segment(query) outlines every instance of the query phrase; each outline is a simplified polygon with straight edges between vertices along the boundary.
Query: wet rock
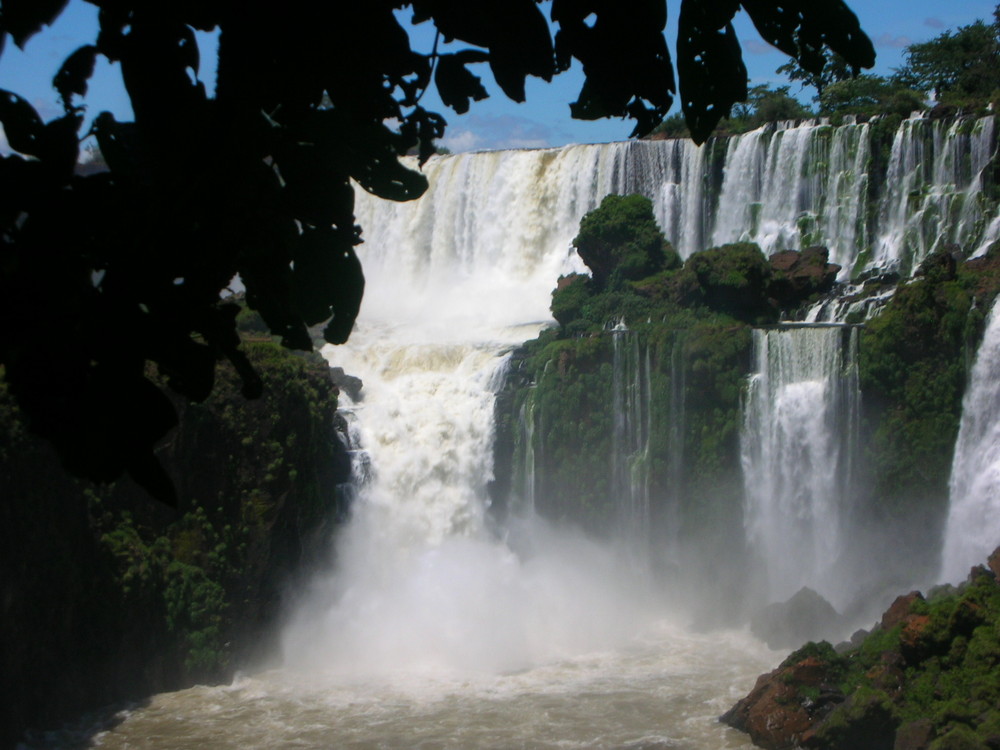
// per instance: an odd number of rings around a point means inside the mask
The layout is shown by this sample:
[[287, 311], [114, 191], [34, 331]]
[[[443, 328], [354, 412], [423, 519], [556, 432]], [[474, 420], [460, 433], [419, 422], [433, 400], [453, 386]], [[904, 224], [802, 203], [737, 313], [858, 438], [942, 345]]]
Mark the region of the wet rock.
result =
[[845, 698], [833, 685], [828, 670], [828, 662], [819, 655], [813, 654], [800, 659], [794, 655], [777, 669], [759, 677], [752, 691], [721, 717], [720, 721], [749, 734], [755, 745], [772, 750], [782, 750], [798, 747], [816, 724]]
[[790, 250], [781, 251], [770, 256], [769, 261], [773, 273], [768, 286], [768, 295], [784, 308], [797, 306], [815, 294], [826, 293], [833, 288], [841, 266], [828, 262], [829, 252], [826, 247], [811, 247], [801, 252]]
[[988, 559], [987, 563], [989, 570], [993, 573], [995, 578], [1000, 582], [1000, 547], [997, 547]]
[[755, 636], [766, 642], [771, 648], [791, 648], [811, 640], [833, 640], [843, 626], [842, 618], [832, 606], [818, 593], [808, 587], [804, 587], [786, 602], [769, 604], [757, 613], [751, 620], [751, 630]]
[[355, 402], [361, 400], [363, 384], [362, 380], [358, 377], [346, 374], [342, 367], [330, 367], [330, 377], [333, 383], [342, 391], [346, 393]]
[[916, 601], [923, 601], [925, 597], [918, 591], [912, 591], [907, 594], [898, 596], [884, 613], [880, 622], [880, 626], [882, 630], [889, 630], [902, 622], [906, 617], [910, 615], [912, 604]]

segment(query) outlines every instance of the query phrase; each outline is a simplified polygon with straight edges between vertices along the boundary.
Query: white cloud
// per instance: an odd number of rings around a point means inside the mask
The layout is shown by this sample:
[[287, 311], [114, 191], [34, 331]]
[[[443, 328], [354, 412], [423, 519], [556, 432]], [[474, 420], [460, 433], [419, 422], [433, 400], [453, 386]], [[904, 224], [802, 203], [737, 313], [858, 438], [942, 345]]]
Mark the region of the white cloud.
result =
[[924, 20], [924, 25], [936, 29], [941, 29], [946, 26], [945, 22], [938, 18], [931, 17]]
[[462, 152], [475, 150], [481, 146], [482, 138], [470, 130], [462, 130], [454, 133], [447, 131], [445, 137], [440, 140], [439, 143], [453, 152]]
[[477, 150], [539, 148], [545, 148], [569, 140], [566, 134], [550, 126], [531, 119], [509, 114], [493, 115], [474, 114], [462, 118], [459, 125], [462, 129], [447, 133], [440, 143], [454, 152]]
[[750, 38], [741, 40], [741, 45], [744, 50], [752, 54], [769, 54], [777, 51], [774, 47], [758, 39], [754, 39]]
[[898, 48], [903, 48], [908, 46], [913, 42], [910, 38], [904, 35], [898, 36], [893, 36], [888, 32], [883, 32], [875, 41], [876, 45], [881, 47]]

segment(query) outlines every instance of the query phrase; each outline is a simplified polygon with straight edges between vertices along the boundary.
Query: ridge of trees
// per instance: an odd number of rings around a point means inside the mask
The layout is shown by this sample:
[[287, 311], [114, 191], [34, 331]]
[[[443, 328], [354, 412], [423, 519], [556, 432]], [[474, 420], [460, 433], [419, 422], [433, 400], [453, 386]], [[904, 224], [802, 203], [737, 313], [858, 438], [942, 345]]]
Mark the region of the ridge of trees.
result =
[[[487, 66], [504, 96], [522, 102], [528, 75], [547, 80], [578, 63], [586, 80], [570, 111], [574, 118], [620, 117], [635, 120], [634, 136], [646, 134], [664, 118], [678, 89], [684, 116], [694, 140], [703, 141], [746, 93], [747, 75], [731, 18], [745, 9], [764, 39], [818, 74], [824, 65], [823, 48], [835, 49], [856, 68], [874, 65], [874, 48], [843, 0], [683, 0], [679, 8], [678, 88], [663, 33], [667, 9], [663, 0], [552, 0], [548, 20], [535, 0], [367, 0], [358, 4], [294, 0], [236, 3], [229, 0], [88, 0], [99, 8], [99, 34], [68, 57], [52, 78], [65, 112], [47, 123], [18, 93], [0, 90], [0, 119], [13, 153], [0, 161], [0, 366], [33, 431], [51, 441], [69, 470], [90, 480], [111, 481], [126, 471], [155, 496], [174, 503], [174, 487], [154, 456], [154, 445], [177, 423], [173, 406], [146, 375], [156, 369], [172, 390], [195, 402], [210, 395], [218, 359], [230, 360], [242, 376], [245, 396], [259, 396], [263, 385], [240, 346], [234, 305], [219, 298], [237, 274], [246, 287], [246, 300], [288, 348], [312, 349], [308, 328], [322, 324], [325, 341], [338, 344], [348, 339], [363, 295], [364, 277], [354, 249], [362, 240], [354, 215], [352, 180], [383, 199], [411, 200], [426, 190], [426, 178], [397, 159], [415, 147], [422, 164], [447, 126], [444, 117], [421, 106], [423, 92], [435, 85], [445, 105], [460, 114], [487, 95], [476, 66]], [[76, 174], [87, 85], [99, 55], [118, 64], [136, 119], [120, 123], [109, 113], [98, 114], [91, 130], [110, 169], [91, 175]], [[0, 36], [22, 47], [62, 12], [68, 0], [0, 0]], [[440, 41], [465, 44], [459, 51], [415, 51], [399, 15], [406, 8], [414, 24], [431, 23]], [[196, 31], [220, 31], [216, 91], [201, 82]]]
[[[949, 112], [985, 113], [1000, 101], [1000, 7], [998, 3], [990, 21], [979, 19], [968, 25], [945, 31], [931, 40], [911, 44], [904, 50], [904, 64], [888, 76], [860, 73], [843, 57], [826, 47], [820, 52], [825, 62], [818, 72], [807, 69], [792, 57], [775, 71], [787, 77], [790, 85], [759, 85], [749, 89], [746, 101], [734, 105], [730, 116], [719, 123], [716, 135], [745, 132], [769, 122], [817, 117], [835, 117], [847, 114], [869, 117], [880, 115], [909, 116], [912, 112], [927, 108], [930, 102]], [[683, 118], [673, 114], [653, 132], [669, 137], [687, 136], [689, 132]], [[792, 95], [792, 85], [797, 83], [804, 89], [814, 89], [811, 107]]]

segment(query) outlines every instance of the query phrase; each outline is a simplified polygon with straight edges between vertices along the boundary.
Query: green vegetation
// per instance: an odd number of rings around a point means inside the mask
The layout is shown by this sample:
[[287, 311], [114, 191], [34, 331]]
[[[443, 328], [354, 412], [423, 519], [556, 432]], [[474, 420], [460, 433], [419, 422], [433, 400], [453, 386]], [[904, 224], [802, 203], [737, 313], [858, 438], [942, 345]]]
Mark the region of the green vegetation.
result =
[[232, 367], [220, 367], [212, 394], [198, 405], [177, 401], [181, 422], [174, 436], [159, 449], [159, 459], [177, 477], [178, 507], [175, 511], [151, 500], [127, 478], [108, 486], [90, 486], [65, 474], [49, 447], [26, 430], [21, 412], [0, 379], [0, 564], [13, 575], [5, 582], [5, 616], [0, 627], [6, 678], [18, 688], [0, 708], [0, 740], [26, 725], [54, 725], [69, 713], [192, 684], [230, 679], [234, 668], [261, 654], [271, 643], [284, 589], [295, 574], [324, 556], [329, 527], [345, 515], [338, 501], [338, 485], [349, 478], [349, 460], [336, 434], [337, 395], [324, 360], [293, 354], [261, 334], [243, 344], [248, 358], [262, 378], [262, 398], [246, 403], [241, 393], [241, 379]]
[[[844, 115], [872, 118], [904, 118], [927, 107], [932, 100], [938, 104], [942, 113], [987, 114], [1000, 100], [1000, 8], [998, 4], [990, 21], [978, 20], [970, 25], [947, 31], [930, 40], [909, 45], [904, 51], [905, 64], [889, 77], [859, 73], [859, 68], [823, 44], [817, 46], [812, 66], [805, 66], [802, 60], [793, 57], [775, 70], [792, 82], [815, 90], [812, 110], [793, 96], [789, 86], [759, 85], [750, 89], [744, 99], [734, 104], [728, 115], [720, 121], [712, 135], [717, 136], [739, 134], [772, 122], [818, 117], [831, 117], [835, 123]], [[665, 119], [652, 133], [660, 137], [685, 137], [689, 135], [688, 124], [682, 116], [674, 115]]]
[[680, 259], [660, 230], [654, 218], [651, 200], [639, 195], [607, 195], [597, 210], [589, 212], [581, 222], [579, 232], [573, 241], [573, 246], [592, 272], [592, 282], [596, 291], [603, 291], [615, 273], [623, 280], [634, 281], [646, 278], [661, 270], [673, 270], [681, 265]]
[[1000, 94], [1000, 7], [998, 5], [991, 24], [980, 20], [952, 31], [946, 31], [930, 41], [910, 45], [905, 51], [905, 63], [893, 78], [901, 84], [916, 90], [935, 93], [938, 100], [943, 104], [978, 109]]
[[[551, 517], [569, 519], [599, 533], [607, 533], [616, 523], [611, 472], [613, 431], [612, 388], [616, 335], [622, 348], [634, 347], [650, 360], [648, 374], [639, 375], [651, 395], [648, 476], [652, 497], [675, 499], [685, 506], [684, 526], [691, 538], [732, 531], [739, 525], [740, 480], [738, 454], [740, 399], [750, 358], [750, 321], [775, 319], [777, 310], [768, 305], [766, 284], [772, 270], [757, 245], [731, 245], [697, 254], [683, 266], [654, 222], [649, 200], [640, 196], [610, 196], [584, 218], [574, 244], [595, 275], [562, 277], [553, 293], [552, 310], [560, 325], [527, 344], [520, 365], [520, 383], [534, 383], [534, 388], [517, 387], [509, 408], [514, 415], [531, 414], [537, 487], [534, 493], [538, 510]], [[515, 475], [524, 481], [525, 434], [514, 434]], [[667, 523], [665, 506], [652, 508], [655, 523]], [[628, 324], [628, 334], [610, 331], [620, 320]]]
[[839, 655], [826, 643], [811, 643], [789, 656], [781, 665], [780, 679], [795, 692], [789, 703], [808, 701], [817, 681], [815, 677], [806, 684], [795, 679], [795, 666], [810, 658], [821, 664], [823, 690], [841, 694], [829, 714], [817, 716], [808, 746], [823, 750], [845, 750], [860, 747], [891, 748], [898, 735], [919, 730], [924, 740], [914, 746], [938, 750], [994, 747], [1000, 735], [1000, 586], [992, 572], [981, 567], [974, 571], [969, 581], [956, 590], [949, 587], [932, 593], [927, 600], [917, 596], [891, 621], [869, 634], [860, 645]]
[[882, 512], [898, 515], [915, 514], [922, 508], [934, 513], [943, 512], [953, 447], [958, 430], [968, 370], [983, 329], [984, 315], [1000, 287], [986, 272], [995, 262], [994, 251], [985, 259], [959, 264], [943, 253], [926, 258], [916, 279], [898, 289], [884, 310], [865, 325], [861, 335], [859, 376], [864, 399], [864, 415], [872, 493]]

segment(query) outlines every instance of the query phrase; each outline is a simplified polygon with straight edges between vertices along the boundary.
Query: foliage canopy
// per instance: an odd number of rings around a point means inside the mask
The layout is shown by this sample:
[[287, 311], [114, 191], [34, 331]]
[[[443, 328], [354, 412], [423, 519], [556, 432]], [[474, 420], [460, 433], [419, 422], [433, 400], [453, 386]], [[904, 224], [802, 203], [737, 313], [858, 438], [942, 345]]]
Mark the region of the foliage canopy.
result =
[[[148, 366], [159, 370], [172, 390], [198, 402], [212, 390], [216, 361], [226, 357], [238, 368], [248, 397], [261, 393], [261, 383], [240, 347], [234, 321], [238, 308], [219, 297], [237, 273], [246, 287], [246, 300], [289, 348], [312, 348], [308, 327], [324, 323], [323, 337], [334, 344], [348, 339], [365, 283], [354, 249], [362, 238], [353, 213], [352, 180], [378, 196], [395, 200], [415, 199], [427, 188], [425, 176], [402, 165], [397, 158], [416, 148], [422, 163], [445, 130], [445, 119], [421, 106], [422, 93], [434, 84], [446, 105], [460, 113], [487, 94], [472, 66], [486, 63], [504, 95], [522, 101], [528, 75], [548, 80], [578, 60], [586, 80], [571, 113], [575, 118], [630, 117], [638, 134], [645, 134], [667, 114], [676, 86], [665, 39], [666, 3], [658, 0], [552, 0], [549, 23], [535, 0], [488, 0], [473, 4], [451, 0], [369, 0], [355, 4], [293, 0], [274, 2], [88, 0], [100, 9], [98, 36], [69, 56], [52, 79], [65, 113], [46, 124], [23, 97], [0, 91], [0, 121], [16, 154], [0, 159], [0, 362], [33, 430], [52, 441], [70, 470], [93, 480], [111, 480], [126, 470], [158, 497], [172, 501], [173, 486], [155, 459], [152, 446], [177, 422], [171, 402], [146, 378]], [[742, 6], [765, 39], [816, 72], [826, 45], [856, 66], [873, 65], [873, 47], [842, 0], [682, 0], [678, 68], [682, 108], [694, 139], [704, 141], [734, 102], [746, 97], [746, 72], [731, 21]], [[84, 96], [98, 55], [118, 64], [136, 119], [119, 123], [109, 112], [98, 115], [92, 128], [110, 171], [87, 176], [76, 175]], [[62, 12], [67, 0], [0, 0], [0, 35], [21, 46]], [[432, 23], [440, 39], [469, 45], [454, 53], [414, 51], [399, 15], [406, 8], [415, 23]], [[200, 80], [196, 30], [220, 32], [217, 85], [211, 93]]]

